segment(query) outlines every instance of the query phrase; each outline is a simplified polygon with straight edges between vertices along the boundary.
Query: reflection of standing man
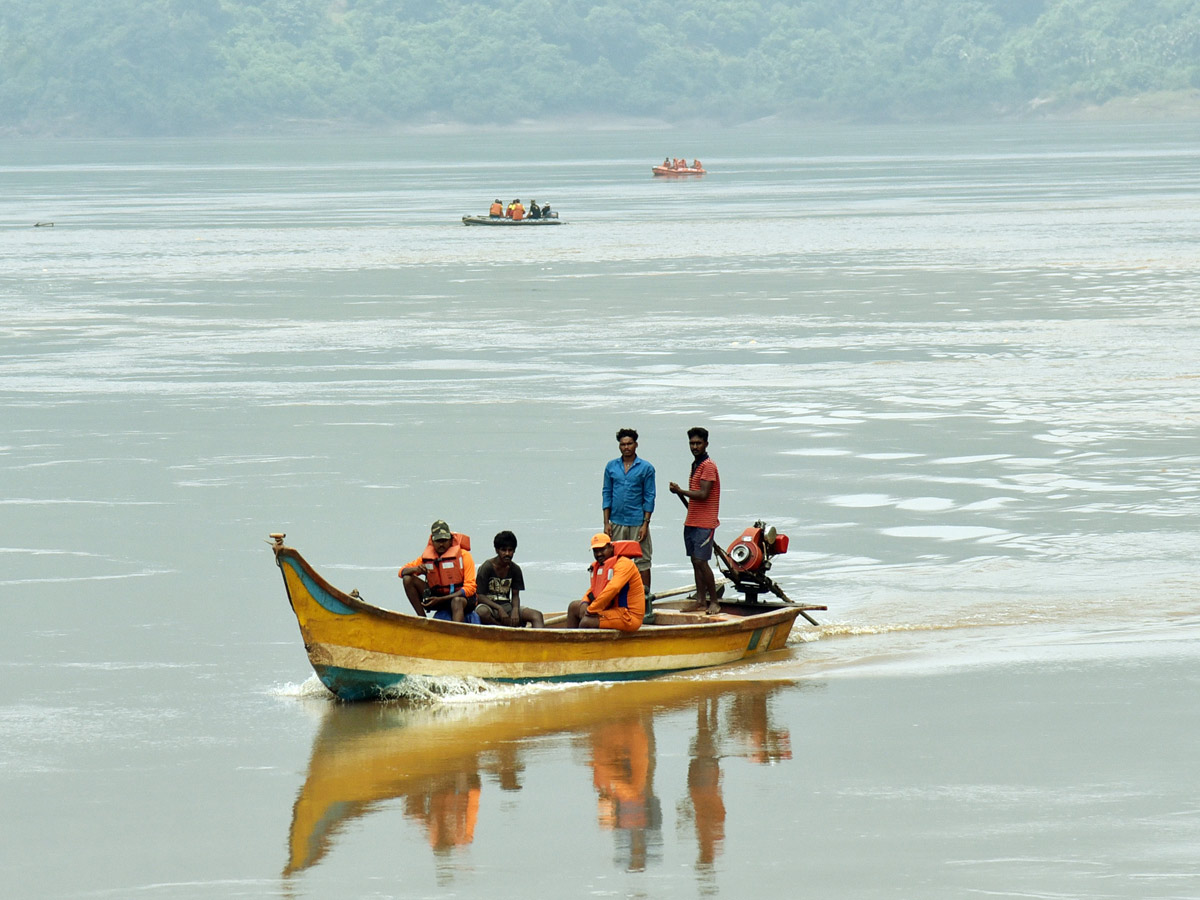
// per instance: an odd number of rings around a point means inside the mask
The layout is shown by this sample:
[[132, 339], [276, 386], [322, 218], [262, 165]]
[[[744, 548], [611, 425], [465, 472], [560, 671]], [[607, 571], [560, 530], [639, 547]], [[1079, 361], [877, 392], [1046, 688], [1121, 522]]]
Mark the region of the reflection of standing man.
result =
[[771, 719], [768, 699], [773, 689], [769, 687], [764, 690], [758, 689], [745, 690], [738, 693], [731, 709], [731, 730], [743, 737], [749, 746], [747, 757], [751, 762], [772, 764], [793, 758], [789, 728], [775, 728]]
[[642, 556], [635, 560], [646, 594], [650, 594], [652, 545], [650, 537], [649, 526], [654, 509], [656, 489], [654, 466], [647, 461], [637, 456], [638, 432], [632, 428], [622, 428], [616, 434], [620, 457], [609, 462], [604, 470], [602, 495], [603, 507], [603, 529], [614, 541], [629, 540], [637, 541], [641, 546]]
[[688, 766], [687, 781], [698, 845], [698, 864], [710, 867], [719, 853], [725, 834], [726, 810], [723, 801], [721, 786], [720, 755], [717, 744], [718, 706], [716, 698], [701, 698], [698, 704], [696, 737], [692, 745], [692, 758]]
[[693, 457], [688, 489], [684, 489], [674, 482], [669, 483], [669, 490], [678, 496], [688, 511], [684, 525], [685, 549], [692, 562], [695, 576], [697, 609], [706, 609], [710, 615], [720, 613], [720, 606], [716, 594], [715, 578], [709, 562], [712, 556], [715, 531], [719, 524], [720, 481], [717, 467], [707, 453], [709, 431], [701, 426], [688, 429], [689, 447]]

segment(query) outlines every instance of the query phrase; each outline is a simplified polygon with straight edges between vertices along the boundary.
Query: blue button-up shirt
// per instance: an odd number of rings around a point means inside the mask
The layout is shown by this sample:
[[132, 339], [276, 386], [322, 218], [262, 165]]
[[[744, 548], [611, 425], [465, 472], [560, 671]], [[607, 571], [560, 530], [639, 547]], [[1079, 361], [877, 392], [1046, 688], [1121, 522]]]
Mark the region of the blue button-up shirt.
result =
[[627, 473], [622, 459], [618, 457], [608, 463], [604, 471], [602, 498], [602, 508], [610, 510], [610, 521], [614, 524], [628, 526], [641, 526], [646, 515], [654, 512], [656, 488], [654, 466], [638, 456]]

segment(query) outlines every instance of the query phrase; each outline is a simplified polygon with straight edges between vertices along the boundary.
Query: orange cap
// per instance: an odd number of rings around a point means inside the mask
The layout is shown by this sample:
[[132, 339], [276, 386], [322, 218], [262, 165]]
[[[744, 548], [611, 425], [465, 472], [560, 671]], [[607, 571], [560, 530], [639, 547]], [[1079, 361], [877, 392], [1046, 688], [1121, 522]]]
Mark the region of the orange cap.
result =
[[591, 540], [591, 548], [595, 549], [603, 547], [611, 543], [611, 537], [607, 534], [602, 532], [594, 535]]

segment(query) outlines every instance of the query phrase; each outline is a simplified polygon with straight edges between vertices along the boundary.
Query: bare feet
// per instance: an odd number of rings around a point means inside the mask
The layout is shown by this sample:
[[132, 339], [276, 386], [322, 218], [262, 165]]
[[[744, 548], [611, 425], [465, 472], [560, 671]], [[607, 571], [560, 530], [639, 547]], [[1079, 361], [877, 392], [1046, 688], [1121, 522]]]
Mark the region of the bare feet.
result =
[[707, 611], [707, 615], [719, 615], [722, 611], [720, 603], [714, 600], [708, 604]]

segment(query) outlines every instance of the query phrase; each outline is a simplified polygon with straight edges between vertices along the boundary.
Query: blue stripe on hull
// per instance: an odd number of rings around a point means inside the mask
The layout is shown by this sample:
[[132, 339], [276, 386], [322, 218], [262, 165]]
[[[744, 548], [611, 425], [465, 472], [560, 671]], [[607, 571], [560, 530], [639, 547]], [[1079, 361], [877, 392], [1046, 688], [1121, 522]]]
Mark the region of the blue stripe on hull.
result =
[[388, 673], [370, 672], [331, 666], [314, 666], [317, 675], [324, 685], [341, 700], [353, 701], [383, 698], [388, 690], [397, 686], [406, 680], [407, 676]]
[[289, 566], [318, 604], [331, 613], [339, 615], [356, 615], [356, 611], [346, 606], [322, 588], [294, 559], [282, 559], [279, 564]]
[[[342, 701], [355, 701], [386, 698], [389, 693], [407, 679], [407, 675], [344, 668], [333, 666], [314, 666], [316, 673], [323, 684]], [[660, 670], [644, 670], [632, 672], [598, 673], [584, 673], [553, 677], [539, 677], [504, 679], [485, 679], [497, 683], [521, 684], [528, 683], [560, 683], [610, 681], [637, 681], [682, 671], [685, 669], [672, 668]]]

